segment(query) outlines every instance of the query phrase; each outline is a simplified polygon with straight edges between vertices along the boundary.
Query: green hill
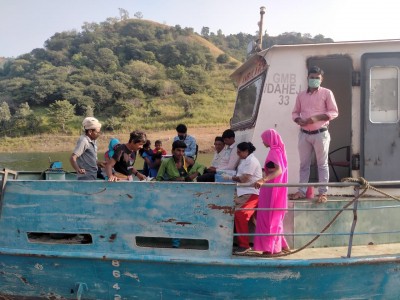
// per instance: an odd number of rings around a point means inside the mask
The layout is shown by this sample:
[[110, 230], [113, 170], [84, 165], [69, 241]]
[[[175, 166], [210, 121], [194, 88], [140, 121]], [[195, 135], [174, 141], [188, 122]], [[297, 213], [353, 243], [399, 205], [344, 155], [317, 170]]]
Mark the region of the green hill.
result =
[[[138, 19], [120, 19], [110, 18], [101, 23], [85, 23], [80, 31], [67, 31], [55, 34], [46, 41], [44, 47], [35, 49], [14, 59], [3, 60], [0, 69], [0, 136], [21, 136], [46, 133], [56, 133], [75, 134], [80, 132], [80, 122], [86, 115], [94, 115], [104, 123], [104, 129], [111, 131], [127, 131], [136, 128], [147, 130], [162, 130], [175, 128], [176, 124], [183, 122], [191, 126], [203, 126], [220, 124], [227, 126], [233, 110], [236, 90], [229, 76], [244, 59], [247, 44], [256, 38], [248, 34], [226, 35], [210, 33], [203, 27], [202, 36], [194, 32], [192, 28], [182, 28], [178, 25], [172, 27], [150, 21]], [[297, 33], [285, 33], [277, 37], [266, 36], [266, 45], [333, 41], [318, 34], [315, 38]]]
[[[213, 123], [228, 124], [235, 98], [235, 89], [228, 76], [240, 63], [234, 58], [218, 59], [224, 52], [189, 28], [171, 27], [145, 20], [130, 19], [118, 21], [85, 24], [80, 32], [72, 31], [57, 33], [45, 42], [45, 47], [34, 50], [13, 60], [6, 61], [0, 71], [0, 122], [4, 133], [10, 135], [9, 127], [16, 128], [19, 135], [64, 131], [68, 133], [78, 130], [79, 120], [84, 116], [93, 114], [104, 122], [108, 130], [123, 130], [135, 128], [150, 129], [163, 129], [174, 128], [178, 122], [185, 122], [191, 125]], [[59, 118], [53, 114], [49, 117], [46, 109], [56, 105], [61, 103], [64, 107], [56, 106], [57, 110], [73, 109], [73, 114], [61, 124]]]

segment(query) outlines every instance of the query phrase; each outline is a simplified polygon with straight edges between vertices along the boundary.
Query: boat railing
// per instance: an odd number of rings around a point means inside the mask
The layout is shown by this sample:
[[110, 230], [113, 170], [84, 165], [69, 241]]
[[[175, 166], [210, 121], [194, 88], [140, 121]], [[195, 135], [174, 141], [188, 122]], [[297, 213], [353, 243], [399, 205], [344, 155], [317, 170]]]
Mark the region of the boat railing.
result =
[[[393, 210], [397, 208], [400, 208], [400, 198], [387, 192], [387, 188], [396, 188], [400, 186], [400, 181], [374, 181], [368, 182], [362, 178], [348, 178], [341, 182], [324, 183], [282, 184], [265, 183], [262, 187], [313, 187], [324, 186], [344, 188], [353, 187], [354, 191], [352, 195], [347, 195], [338, 197], [332, 196], [326, 204], [315, 204], [311, 199], [291, 200], [288, 208], [236, 208], [236, 210], [269, 211], [280, 211], [285, 210], [286, 214], [285, 219], [290, 214], [292, 220], [286, 223], [293, 224], [296, 222], [296, 217], [300, 219], [297, 223], [302, 231], [300, 231], [294, 226], [288, 230], [284, 227], [285, 232], [282, 234], [258, 233], [252, 233], [244, 234], [234, 233], [234, 236], [249, 236], [250, 239], [256, 236], [284, 236], [292, 241], [297, 238], [304, 242], [304, 238], [312, 238], [300, 246], [297, 245], [294, 250], [289, 253], [284, 253], [273, 255], [274, 257], [285, 256], [299, 252], [309, 247], [314, 247], [313, 243], [321, 237], [339, 237], [348, 236], [347, 245], [347, 258], [351, 257], [355, 236], [367, 236], [366, 239], [361, 239], [361, 243], [370, 244], [375, 244], [372, 242], [368, 242], [367, 239], [375, 236], [386, 236], [377, 240], [382, 243], [394, 243], [399, 242], [398, 237], [400, 230], [387, 229], [385, 230], [376, 230], [381, 227], [369, 225], [375, 221], [368, 217], [374, 216], [373, 211]], [[338, 227], [342, 231], [331, 232], [327, 232], [344, 212], [352, 213], [350, 229], [346, 230], [343, 225]], [[318, 218], [325, 221], [314, 224], [319, 226], [320, 230], [311, 231], [317, 227], [311, 228], [307, 227], [308, 217], [313, 213], [329, 215], [330, 219]], [[399, 203], [394, 205], [387, 202], [382, 202], [382, 200], [392, 200], [399, 201]], [[380, 195], [379, 197], [375, 196], [367, 195], [369, 189]], [[335, 242], [321, 247], [337, 246]], [[364, 219], [367, 217], [367, 221], [359, 217], [362, 210]], [[363, 202], [369, 202], [366, 206], [359, 205]], [[359, 223], [360, 230], [356, 230], [357, 223]], [[396, 216], [399, 212], [391, 212]], [[393, 234], [395, 238], [387, 237]], [[383, 221], [378, 218], [376, 222]], [[349, 221], [345, 220], [342, 225]], [[305, 227], [310, 230], [305, 231]]]
[[[118, 255], [146, 254], [149, 250], [158, 255], [175, 255], [178, 250], [182, 254], [192, 255], [190, 251], [195, 251], [197, 257], [230, 257], [232, 252], [234, 205], [233, 198], [236, 185], [229, 183], [131, 182], [111, 183], [103, 180], [86, 182], [49, 177], [49, 180], [36, 180], [30, 174], [27, 179], [18, 172], [18, 177], [8, 172], [2, 174], [2, 196], [0, 204], [0, 228], [5, 232], [9, 232], [9, 237], [17, 248], [26, 248], [45, 249], [48, 244], [33, 238], [37, 235], [50, 236], [56, 234], [79, 235], [88, 236], [91, 243], [78, 243], [67, 246], [56, 241], [51, 241], [60, 252], [66, 248], [79, 250], [82, 246], [91, 247], [91, 253], [103, 253], [112, 249], [118, 249]], [[400, 243], [399, 225], [397, 221], [400, 203], [394, 202], [400, 192], [400, 181], [368, 182], [358, 179], [340, 183], [276, 184], [264, 184], [265, 187], [272, 186], [290, 187], [327, 185], [332, 188], [327, 203], [317, 204], [309, 200], [293, 200], [289, 202], [284, 220], [284, 235], [295, 252], [306, 248], [347, 247], [347, 257], [351, 257], [353, 246], [376, 244]], [[175, 248], [170, 239], [179, 239], [193, 248]], [[82, 217], [82, 212], [90, 212], [90, 218]], [[125, 235], [119, 234], [115, 240], [115, 232], [125, 232]], [[273, 208], [268, 211], [283, 210], [283, 208]], [[249, 238], [254, 238], [255, 233], [248, 233]]]
[[1, 183], [0, 202], [0, 210], [1, 212], [2, 203], [4, 196], [4, 192], [6, 183], [9, 175], [12, 176], [13, 179], [16, 179], [18, 174], [18, 172], [6, 168], [1, 171], [0, 170], [1, 179]]

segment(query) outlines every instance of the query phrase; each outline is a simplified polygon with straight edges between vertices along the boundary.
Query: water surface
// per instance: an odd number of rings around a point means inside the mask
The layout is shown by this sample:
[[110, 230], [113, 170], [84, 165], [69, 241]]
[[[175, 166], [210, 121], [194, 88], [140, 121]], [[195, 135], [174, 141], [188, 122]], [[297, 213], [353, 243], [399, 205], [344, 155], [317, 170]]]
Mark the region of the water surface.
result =
[[[67, 171], [73, 171], [73, 170], [69, 162], [71, 152], [49, 152], [45, 153], [0, 153], [0, 169], [6, 168], [17, 171], [43, 171], [49, 168], [51, 162], [58, 161], [62, 162], [63, 169]], [[199, 154], [198, 162], [206, 166], [210, 165], [213, 155], [211, 152], [206, 154]], [[143, 161], [139, 156], [135, 164], [135, 168], [142, 169], [143, 165]], [[99, 160], [103, 160], [103, 154], [99, 155]]]

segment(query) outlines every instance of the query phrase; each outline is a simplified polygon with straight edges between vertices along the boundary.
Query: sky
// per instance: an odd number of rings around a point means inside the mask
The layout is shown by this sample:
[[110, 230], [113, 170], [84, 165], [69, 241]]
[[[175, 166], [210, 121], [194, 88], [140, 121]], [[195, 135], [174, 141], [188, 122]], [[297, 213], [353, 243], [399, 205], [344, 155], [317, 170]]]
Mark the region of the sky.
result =
[[320, 34], [338, 41], [372, 40], [381, 39], [400, 39], [400, 31], [398, 27], [398, 16], [400, 9], [400, 0], [321, 0], [315, 1], [307, 0], [0, 0], [0, 57], [16, 57], [37, 48], [42, 48], [45, 41], [58, 32], [73, 30], [80, 30], [84, 22], [93, 22], [100, 23], [110, 17], [119, 17], [119, 7], [127, 10], [133, 19], [136, 12], [141, 12], [144, 19], [150, 20], [172, 26], [179, 25], [183, 28], [190, 27], [200, 34], [202, 27], [209, 27], [210, 31], [216, 33], [220, 29], [224, 35], [240, 33], [255, 34], [258, 29], [258, 22], [260, 18], [260, 6], [266, 7], [263, 29], [271, 36], [275, 36], [285, 32], [293, 32], [308, 33], [313, 36]]

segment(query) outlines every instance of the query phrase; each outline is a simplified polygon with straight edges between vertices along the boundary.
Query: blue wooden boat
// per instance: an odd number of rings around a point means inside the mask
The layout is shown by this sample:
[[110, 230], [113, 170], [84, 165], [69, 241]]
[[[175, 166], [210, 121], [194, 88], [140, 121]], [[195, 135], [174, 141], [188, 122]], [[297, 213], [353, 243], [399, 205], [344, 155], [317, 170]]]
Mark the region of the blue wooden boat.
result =
[[[43, 172], [2, 172], [0, 211], [0, 299], [217, 299], [398, 299], [400, 282], [400, 241], [398, 216], [400, 191], [400, 152], [397, 148], [400, 143], [399, 125], [400, 121], [400, 40], [335, 43], [312, 45], [275, 46], [265, 50], [252, 48], [247, 61], [231, 75], [238, 85], [238, 94], [230, 127], [235, 130], [237, 142], [250, 141], [258, 148], [254, 155], [262, 162], [267, 154], [259, 136], [266, 128], [276, 128], [285, 142], [288, 156], [290, 189], [294, 190], [298, 178], [297, 127], [290, 117], [297, 94], [306, 84], [308, 66], [318, 65], [325, 70], [324, 86], [331, 89], [336, 97], [341, 115], [328, 128], [332, 138], [329, 160], [331, 168], [329, 202], [318, 205], [310, 200], [290, 201], [284, 224], [285, 234], [293, 253], [274, 256], [236, 256], [231, 254], [234, 241], [233, 200], [235, 185], [227, 183], [201, 183], [76, 181], [74, 176], [57, 169]], [[343, 177], [366, 178], [384, 194], [373, 190], [364, 191], [364, 182], [340, 182]], [[181, 246], [174, 249], [172, 239], [180, 239]], [[314, 165], [311, 171], [311, 181], [316, 181]]]
[[[400, 252], [398, 214], [399, 203], [393, 199], [369, 197], [355, 203], [338, 218], [337, 222], [307, 249], [294, 254], [280, 257], [232, 255], [233, 233], [233, 196], [236, 185], [221, 183], [108, 182], [104, 181], [77, 181], [69, 174], [60, 173], [12, 172], [5, 170], [2, 174], [2, 189], [0, 227], [0, 299], [244, 299], [380, 299], [397, 299], [400, 280]], [[352, 197], [337, 196], [322, 207], [310, 201], [291, 201], [285, 225], [287, 237], [293, 249], [298, 249], [319, 232]], [[172, 248], [172, 238], [180, 238], [180, 248]], [[351, 230], [354, 223], [353, 210], [358, 212], [357, 226]], [[335, 183], [344, 186], [359, 186], [358, 183]]]

